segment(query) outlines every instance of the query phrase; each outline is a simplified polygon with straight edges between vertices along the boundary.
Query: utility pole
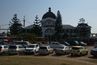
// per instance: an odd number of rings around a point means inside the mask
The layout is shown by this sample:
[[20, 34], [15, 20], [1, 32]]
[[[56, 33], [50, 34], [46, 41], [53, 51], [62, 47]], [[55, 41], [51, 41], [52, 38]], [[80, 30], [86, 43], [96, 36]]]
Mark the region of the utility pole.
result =
[[25, 15], [23, 18], [23, 26], [25, 29]]
[[0, 27], [0, 34], [1, 32], [1, 25]]

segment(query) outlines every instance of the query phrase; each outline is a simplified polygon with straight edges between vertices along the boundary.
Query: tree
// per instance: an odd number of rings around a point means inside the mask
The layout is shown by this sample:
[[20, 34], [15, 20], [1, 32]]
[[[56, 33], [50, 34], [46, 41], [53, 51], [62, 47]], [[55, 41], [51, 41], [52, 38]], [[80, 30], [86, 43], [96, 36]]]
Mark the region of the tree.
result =
[[14, 14], [13, 19], [12, 17], [12, 22], [10, 23], [12, 23], [10, 27], [10, 31], [11, 35], [15, 35], [19, 34], [22, 30], [22, 24], [21, 24], [19, 19], [17, 18], [17, 14]]
[[42, 29], [41, 28], [39, 19], [37, 15], [36, 14], [34, 25], [33, 23], [32, 33], [36, 34], [37, 36], [41, 36], [42, 34]]
[[55, 25], [55, 31], [56, 31], [55, 35], [58, 41], [59, 40], [61, 39], [62, 27], [62, 20], [61, 15], [59, 10], [57, 13], [57, 17]]

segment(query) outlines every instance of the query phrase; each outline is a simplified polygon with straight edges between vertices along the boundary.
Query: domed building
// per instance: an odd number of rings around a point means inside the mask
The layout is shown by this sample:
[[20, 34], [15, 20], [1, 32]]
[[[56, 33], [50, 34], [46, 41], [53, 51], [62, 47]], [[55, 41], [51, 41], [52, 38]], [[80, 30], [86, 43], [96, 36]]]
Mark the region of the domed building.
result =
[[52, 11], [51, 13], [51, 8], [49, 8], [48, 12], [45, 13], [42, 18], [41, 23], [42, 31], [42, 35], [43, 37], [47, 37], [53, 35], [55, 32], [55, 26], [56, 20], [56, 16]]
[[[59, 32], [61, 35], [62, 36], [64, 36], [61, 38], [65, 38], [63, 37], [68, 38], [74, 38], [75, 37], [76, 38], [85, 37], [89, 38], [91, 34], [91, 26], [89, 26], [86, 22], [85, 24], [85, 19], [81, 18], [80, 20], [80, 24], [79, 22], [78, 25], [75, 27], [71, 25], [63, 25], [61, 20], [59, 19], [58, 21], [58, 14], [57, 16], [51, 11], [51, 7], [50, 9], [49, 7], [48, 12], [45, 13], [42, 18], [41, 23], [42, 33], [42, 37], [45, 37], [54, 36], [52, 35], [56, 36], [54, 35], [56, 32], [56, 26], [59, 26], [59, 27], [62, 26], [62, 32], [61, 33]], [[60, 23], [60, 26], [59, 25]]]
[[[78, 39], [83, 38], [89, 38], [91, 34], [91, 26], [89, 26], [86, 22], [85, 24], [85, 19], [83, 18], [81, 18], [77, 26], [75, 27], [71, 25], [66, 25], [62, 24], [62, 22], [61, 15], [59, 11], [57, 11], [57, 15], [54, 14], [51, 10], [51, 8], [49, 8], [47, 12], [43, 15], [41, 21], [39, 21], [41, 25], [40, 24], [40, 28], [43, 30], [39, 32], [42, 34], [42, 37], [52, 41], [64, 40], [68, 39], [66, 40], [74, 38], [80, 38]], [[30, 31], [32, 30], [33, 26], [34, 25], [30, 25], [30, 26], [24, 28]]]

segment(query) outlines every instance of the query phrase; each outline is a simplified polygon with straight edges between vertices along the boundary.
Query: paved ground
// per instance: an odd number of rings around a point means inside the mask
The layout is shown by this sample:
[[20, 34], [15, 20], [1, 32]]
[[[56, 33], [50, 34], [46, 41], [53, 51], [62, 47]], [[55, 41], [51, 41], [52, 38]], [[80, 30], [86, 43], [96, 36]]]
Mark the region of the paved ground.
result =
[[67, 55], [59, 56], [46, 56], [46, 58], [48, 58], [61, 59], [68, 60], [76, 62], [86, 63], [88, 65], [97, 65], [97, 59], [96, 59], [92, 56], [90, 55], [90, 51], [93, 47], [94, 46], [89, 46], [87, 47], [89, 51], [88, 55], [79, 57], [71, 57]]
[[[82, 64], [87, 65], [97, 65], [97, 57], [96, 59], [94, 58], [90, 55], [90, 50], [94, 47], [90, 46], [89, 46], [87, 47], [89, 51], [88, 55], [79, 57], [71, 57], [68, 55], [54, 56], [50, 55], [46, 56], [36, 56], [32, 55], [22, 56], [17, 56], [19, 55], [11, 56], [14, 58], [15, 57], [24, 58], [22, 57], [28, 58], [32, 58], [30, 59], [35, 58], [41, 58], [52, 59], [56, 60], [56, 64], [58, 61], [59, 60], [63, 60], [64, 61], [65, 59], [65, 63], [67, 61], [75, 63], [75, 64], [71, 64], [73, 65], [77, 65], [76, 63], [83, 63], [78, 65], [82, 65]], [[5, 60], [6, 58], [6, 57], [10, 58], [10, 56], [5, 56]], [[31, 60], [31, 62], [32, 62], [32, 61]], [[54, 63], [55, 63], [55, 62], [54, 61]]]

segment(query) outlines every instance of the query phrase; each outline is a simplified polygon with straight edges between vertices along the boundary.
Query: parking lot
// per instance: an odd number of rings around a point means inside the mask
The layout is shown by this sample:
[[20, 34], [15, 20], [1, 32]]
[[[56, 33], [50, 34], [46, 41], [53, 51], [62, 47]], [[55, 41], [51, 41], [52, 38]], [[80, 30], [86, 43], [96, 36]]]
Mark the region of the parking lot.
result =
[[[42, 56], [26, 55], [18, 55], [4, 56], [0, 56], [0, 65], [97, 65], [97, 59], [93, 57], [88, 53], [88, 55], [79, 57], [72, 57], [68, 55], [54, 56], [50, 55]], [[88, 46], [88, 48], [87, 46], [88, 50], [91, 50], [92, 46]]]

